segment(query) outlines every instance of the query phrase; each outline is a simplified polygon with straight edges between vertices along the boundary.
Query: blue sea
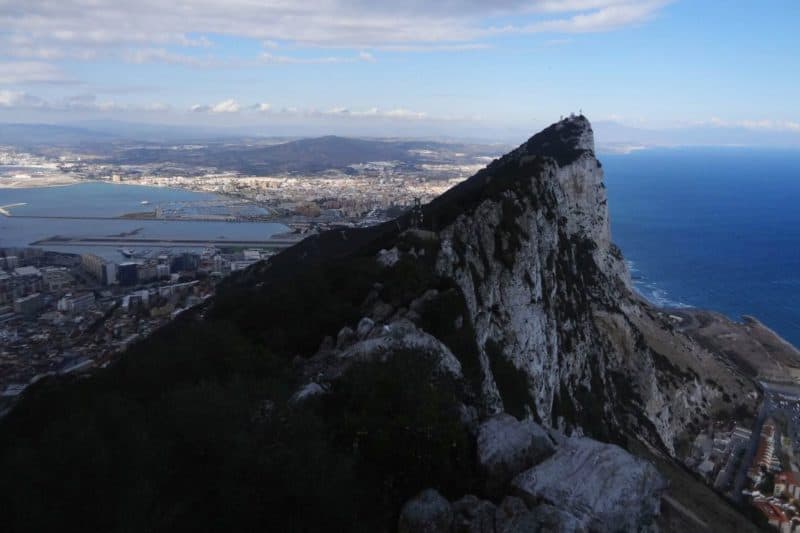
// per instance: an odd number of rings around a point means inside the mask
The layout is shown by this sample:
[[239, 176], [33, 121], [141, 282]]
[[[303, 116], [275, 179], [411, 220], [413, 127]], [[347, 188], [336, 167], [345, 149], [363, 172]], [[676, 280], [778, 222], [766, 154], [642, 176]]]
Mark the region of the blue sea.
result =
[[625, 155], [601, 155], [608, 192], [613, 240], [620, 246], [629, 263], [637, 290], [654, 303], [663, 306], [707, 308], [721, 312], [736, 320], [745, 315], [753, 315], [795, 345], [800, 347], [800, 151], [762, 150], [739, 148], [645, 150]]

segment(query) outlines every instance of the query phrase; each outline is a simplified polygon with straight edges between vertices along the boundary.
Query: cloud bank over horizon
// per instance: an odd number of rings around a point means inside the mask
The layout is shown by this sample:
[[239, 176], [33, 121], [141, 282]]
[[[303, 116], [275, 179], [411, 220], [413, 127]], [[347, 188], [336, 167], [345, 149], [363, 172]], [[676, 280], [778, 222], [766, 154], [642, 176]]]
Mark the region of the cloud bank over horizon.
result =
[[71, 122], [104, 118], [138, 121], [270, 129], [309, 123], [356, 132], [463, 134], [525, 130], [531, 124], [546, 124], [566, 113], [584, 110], [593, 116], [637, 130], [691, 128], [708, 132], [710, 143], [716, 131], [737, 129], [752, 135], [782, 133], [791, 142], [800, 129], [800, 112], [790, 96], [800, 80], [787, 66], [798, 40], [786, 12], [795, 4], [780, 0], [768, 0], [759, 8], [737, 7], [715, 0], [700, 5], [682, 0], [444, 0], [434, 3], [420, 1], [312, 0], [301, 3], [287, 1], [143, 0], [134, 6], [112, 0], [0, 1], [0, 122]]

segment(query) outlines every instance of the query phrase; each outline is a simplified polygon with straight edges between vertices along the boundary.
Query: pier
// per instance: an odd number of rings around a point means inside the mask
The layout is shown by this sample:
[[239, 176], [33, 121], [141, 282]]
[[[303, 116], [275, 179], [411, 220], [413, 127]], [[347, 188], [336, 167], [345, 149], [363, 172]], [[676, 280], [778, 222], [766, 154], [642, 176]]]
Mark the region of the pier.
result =
[[27, 205], [27, 203], [16, 203], [14, 204], [10, 204], [2, 206], [0, 206], [0, 214], [1, 214], [8, 217], [12, 216], [10, 212], [10, 211], [7, 210], [15, 207], [19, 207]]

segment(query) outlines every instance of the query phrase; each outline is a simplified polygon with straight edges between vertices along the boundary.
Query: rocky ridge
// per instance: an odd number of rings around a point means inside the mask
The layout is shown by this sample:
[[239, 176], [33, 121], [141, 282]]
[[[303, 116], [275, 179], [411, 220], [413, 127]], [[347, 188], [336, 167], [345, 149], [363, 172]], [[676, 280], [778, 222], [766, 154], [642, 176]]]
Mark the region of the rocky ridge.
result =
[[[611, 530], [619, 523], [632, 530], [649, 523], [658, 512], [658, 496], [667, 485], [621, 449], [579, 437], [584, 434], [622, 444], [634, 438], [655, 453], [675, 460], [678, 446], [728, 404], [753, 402], [753, 383], [720, 357], [675, 330], [669, 319], [634, 293], [620, 250], [612, 243], [602, 166], [595, 156], [591, 123], [582, 116], [569, 118], [546, 129], [463, 184], [423, 207], [421, 226], [408, 217], [372, 233], [366, 247], [357, 235], [342, 234], [342, 241], [354, 240], [371, 253], [382, 274], [360, 308], [366, 312], [357, 324], [343, 328], [303, 365], [308, 381], [324, 389], [356, 360], [382, 360], [399, 351], [416, 350], [436, 359], [441, 370], [468, 383], [461, 418], [475, 431], [480, 454], [483, 441], [505, 442], [515, 450], [503, 450], [501, 460], [480, 457], [488, 495], [523, 495], [529, 502], [569, 503], [563, 530]], [[387, 274], [410, 263], [420, 265], [438, 280], [436, 288], [421, 286], [411, 298], [400, 302], [384, 297]], [[545, 427], [566, 439], [552, 460], [525, 471], [541, 458], [519, 443], [532, 433], [546, 435]], [[573, 483], [603, 475], [581, 493], [560, 485], [564, 472]], [[520, 425], [500, 423], [503, 412], [527, 421]], [[432, 332], [425, 312], [439, 314]], [[610, 511], [594, 509], [592, 504], [618, 506]], [[640, 507], [647, 510], [631, 514], [621, 510]]]
[[485, 471], [487, 480], [495, 486], [505, 484], [509, 472], [514, 473], [509, 495], [496, 497], [497, 504], [470, 494], [450, 503], [434, 489], [427, 489], [408, 501], [401, 511], [398, 530], [402, 533], [420, 532], [439, 533], [501, 533], [540, 531], [577, 532], [602, 531], [657, 531], [656, 518], [659, 512], [661, 494], [666, 488], [666, 482], [653, 466], [643, 460], [634, 457], [615, 445], [605, 444], [583, 437], [568, 438], [557, 433], [549, 434], [534, 422], [521, 422], [503, 413], [491, 418], [480, 426], [478, 441], [478, 460]]
[[[326, 345], [310, 360], [344, 361], [390, 353], [402, 347], [435, 352], [450, 371], [459, 374], [458, 361], [469, 366], [476, 385], [471, 403], [483, 417], [505, 411], [569, 432], [586, 432], [604, 438], [618, 438], [621, 433], [645, 434], [649, 443], [674, 455], [676, 442], [723, 406], [723, 395], [744, 400], [754, 387], [721, 359], [677, 332], [665, 317], [633, 293], [622, 255], [611, 240], [603, 170], [595, 155], [591, 123], [580, 115], [555, 124], [424, 208], [422, 227], [403, 229], [410, 221], [399, 219], [391, 237], [381, 236], [374, 241], [392, 244], [375, 252], [375, 261], [388, 272], [404, 261], [427, 263], [438, 278], [449, 281], [454, 299], [463, 299], [464, 310], [451, 318], [474, 343], [475, 360], [464, 362], [465, 354], [453, 354], [445, 342], [440, 342], [422, 325], [420, 311], [443, 296], [436, 288], [424, 288], [412, 301], [396, 306], [381, 299], [379, 285], [363, 303], [367, 315], [357, 324], [342, 328], [334, 345]], [[322, 365], [321, 379], [342, 366]]]
[[[602, 166], [595, 156], [592, 127], [585, 117], [575, 115], [549, 127], [469, 179], [417, 210], [378, 227], [334, 230], [310, 238], [222, 283], [213, 302], [180, 318], [130, 350], [117, 363], [83, 381], [42, 380], [0, 424], [0, 500], [0, 518], [9, 530], [50, 530], [68, 523], [102, 531], [249, 530], [462, 531], [533, 531], [702, 530], [714, 525], [726, 530], [749, 530], [745, 519], [680, 466], [680, 451], [698, 429], [726, 409], [752, 408], [757, 398], [752, 381], [722, 356], [676, 329], [671, 319], [632, 292], [622, 253], [612, 244]], [[58, 494], [58, 501], [38, 497], [41, 493]]]

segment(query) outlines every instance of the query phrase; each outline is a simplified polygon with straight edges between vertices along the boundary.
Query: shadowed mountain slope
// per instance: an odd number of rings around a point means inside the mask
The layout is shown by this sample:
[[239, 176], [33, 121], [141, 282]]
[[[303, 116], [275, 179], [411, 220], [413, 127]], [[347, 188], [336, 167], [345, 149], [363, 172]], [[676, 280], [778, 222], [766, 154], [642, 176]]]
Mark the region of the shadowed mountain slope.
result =
[[[664, 316], [633, 293], [621, 253], [611, 242], [602, 167], [595, 157], [591, 123], [580, 115], [553, 125], [421, 209], [375, 228], [334, 230], [310, 238], [224, 282], [210, 305], [186, 315], [128, 351], [117, 363], [84, 381], [47, 380], [34, 386], [0, 425], [0, 496], [7, 503], [0, 517], [10, 530], [43, 529], [75, 523], [93, 531], [242, 529], [390, 531], [435, 526], [431, 531], [635, 530], [644, 528], [750, 530], [750, 523], [681, 467], [675, 457], [699, 427], [734, 406], [752, 410], [753, 383], [721, 358], [674, 329]], [[581, 493], [564, 484], [570, 478], [588, 484]], [[463, 519], [483, 529], [458, 529]]]

